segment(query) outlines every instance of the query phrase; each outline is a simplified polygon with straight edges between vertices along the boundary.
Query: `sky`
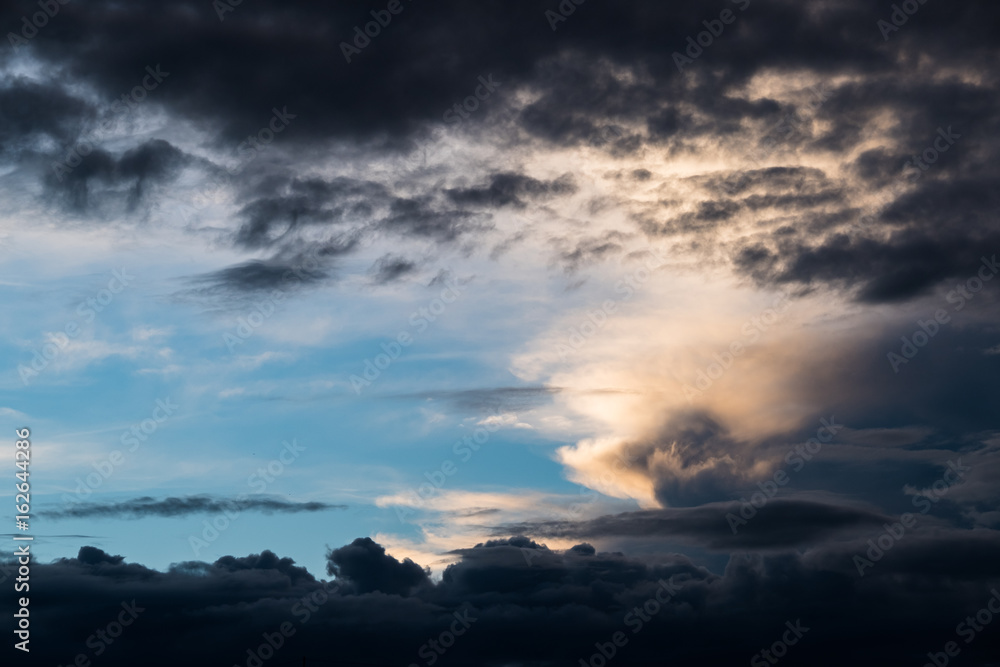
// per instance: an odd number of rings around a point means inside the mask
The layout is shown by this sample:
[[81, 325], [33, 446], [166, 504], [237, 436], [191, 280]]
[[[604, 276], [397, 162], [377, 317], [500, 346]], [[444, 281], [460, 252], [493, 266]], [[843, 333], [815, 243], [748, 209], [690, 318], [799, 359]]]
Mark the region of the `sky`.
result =
[[[289, 664], [556, 666], [621, 664], [1000, 665], [995, 615], [1000, 614], [1000, 278], [1000, 160], [1000, 7], [983, 1], [740, 0], [679, 2], [577, 0], [305, 2], [44, 0], [0, 3], [0, 295], [0, 410], [10, 452], [29, 429], [30, 527], [15, 525], [18, 467], [9, 467], [0, 566], [10, 664], [271, 666]], [[30, 654], [11, 642], [22, 595], [30, 598]], [[30, 589], [16, 589], [16, 552], [30, 535]]]

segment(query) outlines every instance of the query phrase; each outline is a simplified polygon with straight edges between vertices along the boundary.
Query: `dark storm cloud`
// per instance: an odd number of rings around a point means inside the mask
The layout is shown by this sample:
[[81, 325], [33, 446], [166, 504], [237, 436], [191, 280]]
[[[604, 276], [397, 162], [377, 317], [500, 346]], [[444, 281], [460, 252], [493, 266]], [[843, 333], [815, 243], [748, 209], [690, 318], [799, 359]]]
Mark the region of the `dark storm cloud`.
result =
[[[620, 630], [628, 642], [616, 650], [623, 665], [668, 662], [718, 665], [743, 664], [781, 638], [789, 623], [803, 627], [802, 639], [788, 649], [796, 664], [839, 665], [917, 664], [956, 636], [956, 624], [987, 605], [1000, 575], [1000, 542], [995, 531], [961, 534], [908, 533], [860, 576], [852, 558], [870, 548], [864, 539], [818, 545], [806, 553], [734, 554], [719, 575], [676, 553], [640, 558], [599, 551], [585, 542], [565, 551], [550, 550], [539, 541], [523, 536], [494, 540], [455, 552], [461, 560], [447, 568], [440, 582], [431, 582], [419, 567], [387, 556], [379, 545], [364, 537], [330, 553], [330, 569], [340, 574], [335, 583], [320, 582], [300, 566], [269, 551], [207, 563], [185, 561], [161, 573], [87, 546], [76, 557], [32, 566], [31, 615], [47, 621], [32, 624], [32, 660], [65, 663], [81, 652], [94, 659], [97, 632], [118, 618], [124, 601], [138, 616], [105, 650], [102, 665], [244, 664], [285, 622], [292, 631], [273, 656], [273, 664], [324, 659], [382, 665], [425, 663], [443, 643], [449, 664], [579, 665]], [[963, 660], [984, 665], [997, 656], [995, 645], [985, 639], [962, 646]], [[927, 586], [927, 575], [949, 578], [947, 586]], [[151, 651], [150, 647], [169, 646], [171, 651]]]
[[[848, 222], [858, 217], [857, 211], [846, 211], [835, 219], [825, 210], [830, 206], [846, 206], [844, 189], [819, 169], [800, 167], [772, 167], [764, 169], [747, 169], [684, 179], [709, 197], [698, 202], [696, 209], [665, 220], [658, 206], [634, 217], [640, 228], [650, 235], [668, 235], [691, 232], [712, 234], [737, 222], [748, 212], [767, 211], [769, 215], [779, 215], [787, 226], [788, 216], [792, 216], [795, 226], [786, 228], [792, 233], [796, 228], [811, 237], [835, 224]], [[758, 225], [769, 230], [775, 226], [766, 220]], [[668, 208], [676, 207], [677, 201], [662, 202]], [[744, 247], [762, 242], [742, 240]], [[769, 231], [765, 236], [768, 241], [774, 241]]]
[[401, 562], [386, 554], [384, 548], [369, 538], [358, 538], [349, 545], [329, 551], [327, 555], [328, 560], [327, 573], [338, 578], [351, 581], [358, 593], [367, 593], [377, 591], [387, 594], [405, 595], [415, 587], [429, 584], [430, 580], [427, 572], [408, 558]]
[[571, 174], [565, 174], [556, 180], [544, 181], [516, 173], [500, 173], [493, 176], [490, 183], [486, 186], [475, 188], [454, 189], [446, 191], [446, 195], [457, 204], [496, 208], [507, 206], [523, 208], [527, 205], [526, 201], [543, 200], [575, 193], [577, 189]]
[[383, 231], [419, 239], [430, 240], [443, 244], [455, 242], [465, 235], [485, 231], [493, 227], [482, 214], [460, 209], [444, 208], [430, 196], [419, 196], [411, 198], [395, 198], [391, 203], [388, 216], [378, 221], [378, 228]]
[[[878, 75], [901, 67], [896, 55], [920, 49], [947, 63], [988, 63], [990, 55], [979, 49], [993, 37], [988, 26], [997, 8], [980, 4], [973, 12], [965, 3], [923, 9], [887, 44], [874, 24], [885, 9], [860, 3], [834, 2], [814, 4], [809, 10], [790, 2], [754, 5], [687, 70], [692, 81], [678, 72], [671, 53], [686, 49], [686, 37], [699, 31], [714, 12], [698, 3], [662, 6], [637, 1], [583, 8], [554, 33], [544, 15], [547, 6], [538, 2], [465, 4], [454, 2], [408, 6], [350, 64], [345, 61], [339, 43], [353, 39], [354, 27], [372, 20], [368, 8], [267, 2], [243, 6], [220, 21], [209, 4], [136, 2], [124, 8], [105, 3], [63, 7], [58, 17], [30, 43], [34, 56], [67, 67], [70, 75], [103, 88], [112, 98], [133, 87], [144, 66], [161, 62], [171, 73], [170, 85], [157, 92], [157, 99], [174, 113], [219, 124], [229, 144], [259, 127], [276, 103], [295, 113], [298, 138], [335, 136], [374, 139], [408, 134], [440, 120], [444, 110], [470, 94], [481, 74], [493, 73], [503, 86], [535, 84], [543, 95], [526, 109], [523, 127], [554, 142], [589, 142], [615, 119], [636, 120], [669, 112], [676, 99], [688, 99], [724, 123], [746, 118], [774, 118], [783, 110], [773, 99], [741, 100], [725, 94], [763, 68], [793, 63], [822, 72], [837, 70]], [[643, 67], [651, 78], [625, 80], [611, 66], [621, 63]], [[680, 134], [715, 131], [714, 124], [692, 119], [678, 127]], [[30, 2], [10, 4], [8, 15], [15, 17], [36, 7]], [[630, 139], [605, 132], [615, 144]], [[519, 48], [506, 48], [515, 36]]]
[[[538, 6], [489, 3], [472, 7], [458, 3], [409, 7], [350, 64], [346, 62], [339, 43], [354, 39], [354, 26], [373, 20], [367, 7], [321, 6], [303, 2], [244, 5], [220, 21], [211, 5], [184, 3], [168, 6], [143, 2], [123, 10], [106, 2], [84, 8], [63, 7], [58, 21], [54, 21], [30, 43], [34, 54], [48, 62], [67, 65], [70, 76], [93, 82], [113, 95], [136, 85], [134, 79], [146, 65], [160, 63], [171, 73], [170, 86], [157, 91], [157, 100], [172, 111], [200, 121], [221, 122], [224, 141], [235, 144], [249, 132], [256, 131], [276, 104], [298, 115], [295, 128], [300, 138], [320, 136], [356, 137], [362, 140], [404, 136], [421, 124], [440, 122], [444, 110], [470, 94], [478, 84], [478, 77], [491, 72], [522, 76], [529, 72], [537, 56], [559, 49]], [[511, 34], [526, 34], [530, 37], [521, 50], [502, 49]], [[38, 8], [29, 3], [12, 4], [7, 14], [15, 17]]]
[[305, 242], [299, 239], [291, 239], [268, 260], [253, 260], [186, 279], [190, 287], [180, 293], [185, 296], [204, 297], [238, 297], [279, 290], [286, 292], [320, 284], [335, 277], [335, 264], [337, 259], [354, 251], [360, 242], [360, 234], [349, 232], [324, 241]]
[[692, 179], [709, 192], [724, 192], [731, 195], [748, 194], [756, 190], [769, 193], [781, 192], [783, 194], [801, 193], [805, 190], [815, 190], [830, 182], [825, 173], [819, 169], [804, 167], [773, 167], [764, 169], [749, 169], [721, 175], [713, 175], [706, 177], [699, 177]]
[[390, 196], [388, 190], [382, 185], [372, 182], [340, 177], [328, 181], [319, 178], [295, 179], [286, 186], [275, 188], [275, 193], [269, 196], [256, 198], [243, 206], [238, 215], [243, 221], [236, 235], [237, 244], [248, 248], [269, 247], [281, 242], [282, 236], [289, 235], [305, 226], [326, 227], [367, 220], [373, 216], [378, 208], [385, 208]]
[[752, 195], [743, 200], [744, 204], [752, 210], [757, 210], [767, 208], [790, 209], [809, 209], [832, 202], [841, 202], [844, 198], [844, 192], [836, 190], [830, 190], [812, 194], [790, 195]]
[[[980, 293], [980, 302], [966, 303], [962, 311], [954, 311], [955, 305], [943, 299], [928, 304], [928, 315], [938, 308], [949, 310], [953, 319], [942, 326], [932, 340], [895, 372], [887, 353], [902, 350], [903, 336], [910, 338], [919, 327], [916, 321], [895, 326], [876, 339], [843, 357], [842, 366], [821, 370], [817, 368], [830, 392], [830, 412], [838, 414], [853, 427], [901, 427], [915, 424], [932, 425], [943, 436], [981, 438], [997, 429], [995, 412], [990, 406], [1000, 399], [1000, 388], [989, 380], [1000, 368], [1000, 358], [982, 353], [997, 337], [996, 325], [990, 321], [1000, 296]], [[810, 381], [803, 380], [799, 383], [805, 393], [818, 394], [821, 387], [809, 389]], [[915, 319], [926, 322], [926, 315]]]
[[304, 568], [296, 566], [291, 558], [279, 558], [271, 551], [265, 551], [260, 554], [254, 554], [244, 557], [223, 556], [214, 563], [215, 567], [228, 572], [249, 572], [265, 570], [273, 570], [287, 576], [291, 584], [304, 583], [313, 583], [317, 580]]
[[17, 77], [3, 83], [0, 87], [0, 155], [14, 159], [22, 151], [38, 150], [40, 142], [46, 139], [59, 143], [64, 143], [76, 137], [84, 124], [93, 118], [95, 112], [87, 103], [71, 95], [55, 83], [37, 83], [22, 77]]
[[[844, 243], [830, 227], [866, 213], [851, 207], [853, 196], [840, 182], [818, 192], [775, 192], [771, 184], [738, 200], [714, 196], [699, 203], [694, 213], [667, 221], [641, 215], [641, 226], [651, 233], [693, 232], [707, 236], [739, 219], [745, 210], [775, 209], [818, 237], [767, 246], [767, 254], [742, 252], [762, 242], [751, 236], [733, 250], [734, 265], [764, 284], [828, 285], [853, 291], [866, 302], [909, 300], [951, 276], [991, 234], [998, 151], [997, 90], [989, 75], [961, 77], [952, 72], [990, 73], [998, 47], [996, 4], [966, 2], [927, 4], [886, 40], [876, 22], [888, 18], [891, 8], [844, 0], [804, 4], [794, 2], [660, 5], [637, 1], [579, 6], [553, 31], [543, 2], [402, 4], [403, 11], [347, 63], [340, 44], [355, 37], [355, 27], [372, 20], [372, 8], [295, 2], [241, 4], [221, 20], [210, 3], [148, 1], [120, 5], [104, 1], [66, 5], [29, 43], [26, 51], [66, 79], [92, 87], [99, 99], [116, 99], [139, 82], [147, 66], [161, 64], [170, 77], [149, 102], [177, 121], [204, 127], [219, 146], [233, 147], [264, 126], [276, 107], [296, 116], [281, 138], [283, 149], [310, 162], [321, 160], [330, 141], [351, 142], [371, 154], [408, 149], [443, 122], [443, 112], [468, 97], [487, 73], [499, 83], [499, 91], [530, 90], [525, 107], [515, 111], [503, 137], [476, 131], [496, 118], [488, 109], [463, 120], [463, 129], [481, 141], [506, 143], [509, 147], [592, 146], [620, 159], [660, 145], [676, 156], [698, 156], [705, 141], [722, 146], [749, 138], [763, 155], [776, 148], [850, 163], [862, 186], [876, 188], [892, 184], [894, 166], [932, 146], [937, 129], [954, 127], [964, 138], [931, 167], [909, 195], [895, 196], [858, 243]], [[489, 219], [463, 207], [522, 207], [531, 200], [573, 192], [572, 175], [550, 182], [505, 170], [479, 186], [444, 183], [443, 199], [461, 206], [455, 210], [426, 192], [393, 197], [370, 184], [349, 195], [329, 193], [321, 183], [244, 202], [236, 243], [250, 249], [281, 245], [309, 229], [367, 217], [375, 230], [446, 244], [491, 229]], [[30, 83], [18, 78], [4, 88], [9, 104], [0, 105], [17, 140], [0, 138], [6, 151], [11, 141], [42, 146], [45, 140], [66, 147], [93, 119], [93, 111], [59, 82]], [[174, 173], [162, 152], [125, 164], [98, 148], [53, 193], [74, 211], [108, 212], [107, 198], [128, 171], [127, 211], [140, 206], [152, 185], [169, 183]], [[754, 76], [786, 71], [832, 82], [810, 108], [745, 91]], [[675, 58], [723, 7], [734, 11], [738, 19], [679, 72]], [[27, 1], [6, 3], [10, 19], [38, 10]], [[848, 155], [870, 140], [877, 122], [879, 147]], [[941, 246], [941, 258], [926, 258], [924, 247]], [[876, 232], [902, 235], [885, 242]]]
[[[657, 498], [666, 506], [690, 506], [730, 497], [731, 490], [739, 487], [743, 471], [755, 454], [739, 438], [732, 435], [727, 427], [708, 413], [692, 411], [672, 418], [652, 437], [627, 443], [623, 452], [630, 470], [642, 471], [651, 477]], [[680, 468], [666, 470], [658, 467], [659, 458], [669, 450]]]
[[[267, 290], [284, 284], [289, 281], [289, 273], [294, 271], [297, 266], [293, 263], [281, 263], [273, 261], [252, 261], [229, 267], [198, 278], [198, 282], [202, 282], [222, 288], [230, 288], [240, 291], [248, 291]], [[310, 271], [304, 269], [297, 272], [302, 275], [296, 277], [305, 284], [316, 283], [328, 277], [326, 273], [319, 271]]]
[[947, 230], [899, 230], [886, 241], [832, 234], [818, 245], [805, 245], [800, 242], [791, 242], [773, 249], [759, 243], [742, 248], [734, 257], [735, 266], [764, 284], [792, 284], [811, 285], [825, 283], [852, 289], [859, 300], [873, 303], [901, 301], [928, 294], [938, 285], [948, 280], [974, 276], [984, 257], [992, 257], [1000, 247], [1000, 233], [987, 230], [984, 223], [981, 237], [970, 229], [968, 234]]
[[[1000, 151], [1000, 127], [995, 116], [996, 92], [954, 83], [940, 84], [915, 82], [884, 91], [870, 91], [865, 96], [840, 92], [822, 106], [819, 115], [866, 111], [873, 116], [878, 108], [899, 106], [902, 117], [892, 136], [893, 150], [882, 147], [866, 150], [850, 166], [877, 206], [862, 208], [842, 202], [838, 211], [829, 208], [845, 198], [835, 190], [811, 195], [792, 208], [801, 225], [815, 227], [816, 213], [803, 210], [805, 204], [825, 206], [821, 219], [836, 215], [849, 226], [793, 241], [749, 239], [733, 254], [736, 269], [750, 273], [760, 284], [828, 285], [848, 290], [863, 302], [899, 302], [919, 297], [974, 268], [983, 254], [990, 256], [998, 246], [995, 212], [999, 201], [995, 190], [986, 184], [1000, 176], [996, 166]], [[775, 200], [770, 192], [758, 201]]]
[[773, 499], [748, 522], [734, 533], [726, 515], [739, 514], [739, 503], [722, 503], [690, 508], [677, 508], [626, 513], [582, 521], [551, 521], [505, 526], [498, 529], [499, 534], [521, 533], [553, 538], [586, 539], [603, 539], [621, 537], [654, 539], [673, 538], [711, 548], [729, 551], [745, 549], [784, 549], [821, 542], [834, 535], [845, 533], [858, 534], [876, 529], [890, 517], [868, 510], [802, 500]]
[[[207, 296], [275, 289], [292, 289], [318, 284], [333, 276], [336, 259], [352, 253], [377, 236], [387, 234], [442, 244], [455, 242], [490, 231], [489, 214], [456, 209], [432, 194], [409, 198], [394, 196], [385, 186], [369, 181], [338, 177], [330, 180], [314, 178], [267, 184], [267, 195], [259, 196], [260, 187], [248, 188], [244, 194], [250, 199], [237, 213], [242, 222], [234, 237], [237, 246], [249, 249], [269, 249], [275, 254], [268, 260], [254, 260], [192, 278], [188, 293]], [[386, 284], [417, 270], [417, 262], [394, 256], [379, 258], [372, 271], [375, 284]]]
[[74, 214], [94, 216], [115, 211], [122, 207], [128, 211], [133, 211], [146, 202], [151, 187], [170, 184], [179, 176], [183, 168], [195, 162], [192, 158], [162, 139], [153, 139], [127, 150], [117, 157], [98, 147], [82, 159], [78, 165], [59, 171], [50, 170], [45, 175], [46, 190], [59, 201], [67, 211]]
[[900, 166], [906, 162], [906, 156], [892, 153], [882, 146], [862, 152], [853, 163], [853, 167], [858, 176], [866, 181], [874, 183], [882, 187], [886, 186], [900, 177]]
[[[985, 133], [974, 143], [959, 145], [970, 124], [922, 128], [910, 144], [931, 151], [927, 155], [940, 157], [922, 171], [911, 156], [878, 148], [863, 152], [851, 165], [862, 186], [872, 188], [866, 195], [879, 203], [864, 208], [854, 204], [852, 192], [815, 169], [783, 168], [731, 172], [728, 176], [695, 179], [704, 189], [727, 197], [700, 203], [697, 213], [686, 213], [662, 223], [652, 212], [636, 218], [647, 233], [662, 234], [690, 231], [712, 232], [739, 214], [742, 206], [751, 211], [770, 210], [784, 215], [785, 234], [763, 233], [746, 235], [732, 251], [734, 268], [762, 285], [812, 288], [825, 285], [848, 291], [861, 301], [871, 303], [908, 301], [927, 294], [940, 285], [975, 270], [982, 256], [990, 257], [1000, 246], [995, 213], [1000, 203], [996, 190], [988, 186], [1000, 173], [994, 173], [1000, 144], [994, 140], [999, 130], [994, 120], [981, 119], [976, 131]], [[953, 153], [938, 153], [943, 146]], [[765, 229], [773, 225], [758, 223]]]
[[309, 502], [295, 502], [276, 497], [261, 496], [255, 497], [239, 497], [232, 499], [205, 496], [170, 497], [160, 500], [149, 497], [142, 497], [120, 502], [98, 503], [84, 503], [59, 510], [45, 510], [38, 512], [39, 516], [53, 519], [76, 518], [115, 518], [138, 519], [150, 516], [163, 517], [175, 517], [193, 514], [241, 511], [255, 511], [267, 514], [278, 513], [318, 512], [334, 509], [343, 509], [347, 506], [313, 501]]
[[[822, 405], [824, 410], [796, 429], [780, 430], [758, 440], [741, 436], [740, 424], [727, 421], [709, 408], [674, 412], [646, 436], [624, 441], [614, 452], [596, 456], [591, 473], [596, 481], [603, 465], [609, 475], [638, 475], [647, 480], [661, 506], [688, 509], [752, 496], [779, 471], [789, 476], [782, 494], [843, 494], [890, 512], [912, 511], [911, 497], [902, 493], [905, 487], [926, 488], [942, 478], [949, 460], [962, 459], [975, 467], [971, 477], [985, 482], [983, 466], [994, 455], [997, 426], [995, 406], [1000, 399], [1000, 387], [990, 380], [1000, 369], [1000, 355], [987, 353], [999, 340], [994, 316], [1000, 294], [984, 287], [970, 300], [947, 300], [945, 293], [912, 312], [912, 318], [841, 341], [827, 341], [788, 376], [788, 391], [805, 405]], [[984, 510], [976, 504], [993, 493], [971, 500], [952, 497], [941, 503], [946, 512], [964, 515], [964, 526]], [[800, 451], [810, 438], [826, 437], [818, 454], [805, 459]], [[924, 344], [902, 353], [917, 331], [928, 338]], [[942, 324], [926, 325], [938, 309], [951, 318]], [[827, 423], [837, 426], [834, 434], [817, 431]], [[864, 444], [856, 439], [859, 432], [868, 434]]]

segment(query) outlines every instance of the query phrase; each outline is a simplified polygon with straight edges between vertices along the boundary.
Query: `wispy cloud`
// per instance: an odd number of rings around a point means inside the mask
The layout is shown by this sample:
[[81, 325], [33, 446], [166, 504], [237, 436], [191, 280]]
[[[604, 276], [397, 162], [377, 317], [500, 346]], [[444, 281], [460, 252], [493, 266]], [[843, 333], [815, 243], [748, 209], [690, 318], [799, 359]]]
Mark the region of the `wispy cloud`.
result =
[[312, 512], [346, 509], [346, 505], [325, 503], [316, 501], [296, 502], [270, 496], [252, 497], [222, 498], [205, 495], [180, 497], [169, 497], [159, 500], [149, 497], [141, 497], [125, 501], [101, 503], [84, 503], [62, 509], [42, 510], [36, 513], [40, 516], [51, 519], [84, 518], [112, 518], [139, 519], [149, 517], [176, 517], [195, 514], [241, 511], [260, 512], [266, 514]]

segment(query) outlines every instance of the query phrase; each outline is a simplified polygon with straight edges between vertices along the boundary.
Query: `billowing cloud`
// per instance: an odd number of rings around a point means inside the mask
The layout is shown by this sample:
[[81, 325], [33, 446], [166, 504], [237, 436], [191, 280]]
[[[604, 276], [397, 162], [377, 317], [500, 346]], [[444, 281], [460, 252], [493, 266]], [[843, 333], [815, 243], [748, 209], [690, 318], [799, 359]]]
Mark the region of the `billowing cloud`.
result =
[[[39, 659], [56, 661], [106, 651], [113, 664], [174, 664], [180, 659], [242, 664], [268, 658], [298, 660], [300, 656], [339, 656], [338, 660], [382, 664], [420, 663], [435, 656], [463, 664], [499, 663], [561, 665], [589, 659], [606, 645], [628, 663], [667, 659], [721, 665], [750, 660], [785, 636], [789, 655], [814, 665], [863, 664], [902, 659], [917, 661], [956, 638], [955, 624], [993, 599], [998, 549], [996, 535], [928, 536], [903, 538], [862, 577], [851, 562], [852, 550], [868, 548], [863, 543], [768, 555], [733, 555], [722, 573], [715, 573], [678, 554], [645, 559], [598, 551], [586, 542], [560, 552], [526, 537], [493, 540], [460, 550], [461, 561], [449, 567], [438, 584], [423, 579], [419, 567], [392, 559], [367, 538], [330, 552], [331, 569], [341, 575], [332, 582], [319, 581], [292, 561], [268, 551], [243, 557], [225, 556], [214, 563], [184, 562], [161, 573], [87, 546], [76, 557], [34, 566], [31, 611], [51, 621], [33, 630], [32, 653]], [[984, 661], [994, 654], [988, 641], [962, 646], [966, 659]], [[929, 574], [952, 576], [948, 588], [929, 590], [919, 583]], [[169, 656], [148, 649], [167, 642], [176, 647]], [[203, 645], [196, 640], [210, 630], [216, 640]], [[125, 628], [107, 628], [122, 619], [128, 622]]]

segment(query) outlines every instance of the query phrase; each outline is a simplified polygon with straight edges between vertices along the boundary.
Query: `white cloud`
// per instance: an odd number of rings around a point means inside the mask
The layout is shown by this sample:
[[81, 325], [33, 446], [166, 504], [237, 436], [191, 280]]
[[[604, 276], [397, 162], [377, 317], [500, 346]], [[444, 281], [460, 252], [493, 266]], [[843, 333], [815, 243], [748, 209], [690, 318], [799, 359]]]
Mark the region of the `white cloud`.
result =
[[174, 331], [174, 327], [167, 327], [157, 328], [150, 326], [139, 326], [133, 328], [131, 332], [132, 339], [135, 341], [147, 341], [156, 338], [163, 338], [171, 336]]

